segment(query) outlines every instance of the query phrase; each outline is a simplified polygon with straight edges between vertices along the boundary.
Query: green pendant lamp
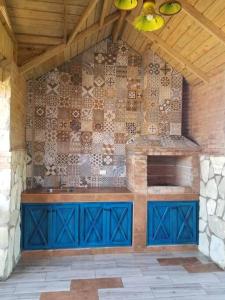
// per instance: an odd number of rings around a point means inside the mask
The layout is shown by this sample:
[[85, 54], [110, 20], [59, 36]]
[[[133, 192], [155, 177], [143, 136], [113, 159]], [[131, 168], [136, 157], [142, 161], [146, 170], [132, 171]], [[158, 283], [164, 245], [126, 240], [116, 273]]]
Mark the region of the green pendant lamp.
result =
[[154, 31], [159, 29], [163, 27], [165, 23], [164, 18], [155, 12], [155, 0], [144, 0], [142, 11], [141, 15], [135, 18], [133, 25], [137, 30], [146, 32], [150, 31]]
[[117, 9], [122, 10], [130, 10], [134, 9], [137, 5], [137, 0], [115, 0], [114, 4]]
[[164, 15], [171, 16], [176, 14], [180, 12], [182, 8], [182, 6], [180, 2], [176, 1], [168, 1], [160, 5], [159, 10], [160, 13]]

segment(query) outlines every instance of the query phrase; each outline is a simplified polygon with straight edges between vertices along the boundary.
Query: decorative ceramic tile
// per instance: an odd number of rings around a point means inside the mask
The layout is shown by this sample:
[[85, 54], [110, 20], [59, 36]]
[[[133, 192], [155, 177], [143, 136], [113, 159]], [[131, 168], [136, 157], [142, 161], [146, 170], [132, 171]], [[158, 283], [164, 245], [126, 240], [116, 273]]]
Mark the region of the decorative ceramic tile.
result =
[[38, 151], [36, 152], [34, 152], [33, 155], [33, 161], [35, 165], [43, 165], [44, 163], [44, 152]]
[[111, 155], [103, 155], [103, 164], [104, 166], [108, 166], [113, 164], [113, 156]]
[[84, 131], [86, 132], [81, 132], [80, 139], [81, 145], [90, 145], [92, 142], [92, 132]]
[[181, 135], [181, 123], [170, 123], [170, 135]]
[[125, 144], [115, 144], [114, 146], [115, 150], [115, 152], [114, 150], [115, 155], [125, 155], [125, 150], [126, 152], [125, 148]]
[[114, 153], [114, 145], [110, 144], [103, 144], [102, 150], [104, 155], [113, 155]]
[[49, 165], [48, 167], [48, 165], [45, 167], [46, 169], [45, 175], [47, 176], [56, 175], [56, 166], [52, 165]]

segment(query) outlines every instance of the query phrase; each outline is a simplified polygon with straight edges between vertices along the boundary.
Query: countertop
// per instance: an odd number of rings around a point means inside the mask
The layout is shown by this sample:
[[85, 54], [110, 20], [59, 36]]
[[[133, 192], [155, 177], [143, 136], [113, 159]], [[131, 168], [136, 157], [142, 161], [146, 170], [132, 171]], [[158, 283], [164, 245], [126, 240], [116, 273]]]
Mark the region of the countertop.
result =
[[22, 203], [40, 203], [63, 202], [78, 202], [83, 201], [87, 202], [102, 201], [126, 201], [134, 199], [134, 194], [126, 188], [76, 188], [71, 192], [66, 189], [53, 189], [53, 192], [49, 192], [48, 189], [34, 189], [28, 190], [22, 193]]
[[199, 194], [195, 193], [166, 193], [158, 194], [152, 193], [140, 194], [136, 194], [132, 192], [126, 188], [75, 188], [72, 192], [64, 191], [67, 189], [55, 189], [52, 193], [48, 192], [48, 189], [42, 189], [36, 189], [28, 190], [22, 193], [22, 203], [57, 203], [66, 202], [70, 203], [75, 202], [96, 202], [100, 201], [104, 202], [123, 201], [140, 201], [141, 198], [143, 202], [152, 201], [182, 201], [199, 200]]

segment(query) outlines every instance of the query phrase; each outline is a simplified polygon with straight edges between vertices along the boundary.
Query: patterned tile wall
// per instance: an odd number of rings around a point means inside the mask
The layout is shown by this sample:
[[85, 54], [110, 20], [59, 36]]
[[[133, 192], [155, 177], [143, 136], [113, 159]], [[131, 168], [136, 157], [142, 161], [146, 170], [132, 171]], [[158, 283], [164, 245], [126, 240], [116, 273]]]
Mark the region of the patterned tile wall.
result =
[[[144, 57], [144, 69], [142, 62], [142, 57], [127, 46], [123, 41], [113, 44], [111, 40], [107, 39], [84, 53], [43, 76], [28, 83], [27, 124], [26, 128], [28, 160], [27, 165], [27, 181], [28, 187], [45, 186], [45, 187], [56, 186], [61, 182], [69, 186], [91, 186], [95, 187], [114, 186], [126, 186], [126, 167], [125, 146], [128, 139], [148, 128], [148, 133], [152, 133], [151, 129], [153, 125], [158, 128], [153, 134], [177, 134], [181, 116], [181, 89], [182, 77], [155, 55], [149, 58]], [[179, 77], [179, 88], [170, 91], [172, 83], [175, 77]], [[164, 67], [170, 68], [170, 75], [163, 70]], [[143, 114], [142, 108], [144, 108], [144, 126], [142, 126]], [[169, 124], [172, 117], [176, 120]], [[154, 60], [146, 63], [148, 58]]]
[[179, 73], [167, 63], [150, 50], [146, 50], [143, 56], [144, 80], [143, 114], [142, 133], [145, 134], [165, 136], [174, 135], [181, 135], [182, 111], [182, 89], [183, 79], [180, 73]]

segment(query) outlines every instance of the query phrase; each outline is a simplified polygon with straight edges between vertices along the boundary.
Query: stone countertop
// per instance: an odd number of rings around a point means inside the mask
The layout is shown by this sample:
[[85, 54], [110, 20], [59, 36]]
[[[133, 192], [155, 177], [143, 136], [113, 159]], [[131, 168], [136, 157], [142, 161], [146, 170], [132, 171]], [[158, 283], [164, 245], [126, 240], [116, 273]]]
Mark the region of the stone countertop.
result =
[[86, 202], [103, 201], [128, 201], [134, 199], [134, 194], [126, 188], [74, 188], [73, 190], [69, 188], [57, 189], [53, 189], [52, 193], [45, 188], [41, 189], [34, 189], [28, 190], [22, 193], [22, 203], [35, 203], [68, 202], [78, 202], [82, 201]]

